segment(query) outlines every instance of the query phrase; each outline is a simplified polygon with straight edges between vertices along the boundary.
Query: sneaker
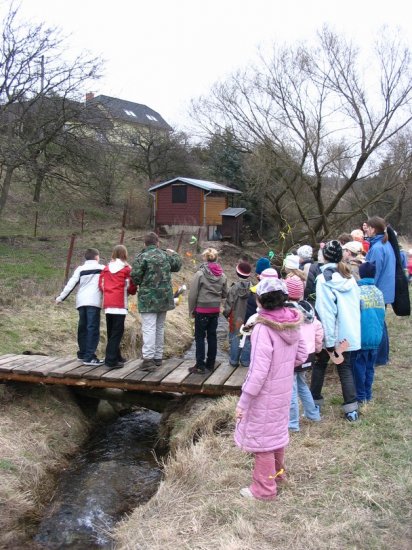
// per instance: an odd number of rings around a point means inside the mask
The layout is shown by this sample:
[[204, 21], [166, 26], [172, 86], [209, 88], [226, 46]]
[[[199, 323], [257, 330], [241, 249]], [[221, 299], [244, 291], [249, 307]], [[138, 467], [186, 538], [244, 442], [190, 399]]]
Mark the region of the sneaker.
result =
[[143, 359], [139, 367], [141, 370], [150, 372], [154, 370], [156, 367], [155, 363], [153, 359]]
[[234, 368], [237, 368], [239, 365], [239, 363], [235, 363], [229, 362], [230, 366]]
[[205, 368], [209, 371], [212, 372], [215, 370], [216, 366], [215, 362], [213, 365], [209, 365], [207, 363]]
[[160, 358], [154, 358], [154, 360], [153, 360], [155, 365], [157, 366], [161, 366], [162, 364], [162, 359]]
[[104, 365], [109, 368], [114, 369], [118, 369], [123, 367], [124, 365], [119, 362], [115, 363], [109, 363], [105, 362]]
[[104, 364], [104, 361], [97, 358], [93, 358], [89, 361], [83, 361], [83, 365], [88, 366], [100, 366]]
[[240, 495], [245, 498], [250, 499], [255, 499], [255, 498], [252, 493], [249, 487], [245, 487], [245, 488], [240, 489]]
[[196, 365], [194, 366], [189, 368], [188, 370], [190, 374], [205, 374], [206, 372], [206, 368], [201, 366]]
[[358, 411], [354, 410], [356, 411], [349, 412], [345, 414], [345, 418], [350, 422], [354, 422], [358, 420], [359, 418]]
[[123, 365], [128, 361], [122, 357], [120, 357], [117, 359], [117, 363], [120, 365]]

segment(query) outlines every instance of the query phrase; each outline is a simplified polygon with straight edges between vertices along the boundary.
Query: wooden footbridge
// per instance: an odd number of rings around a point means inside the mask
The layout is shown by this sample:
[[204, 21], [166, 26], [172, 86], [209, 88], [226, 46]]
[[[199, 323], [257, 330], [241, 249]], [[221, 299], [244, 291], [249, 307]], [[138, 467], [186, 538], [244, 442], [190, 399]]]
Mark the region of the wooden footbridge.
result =
[[130, 360], [121, 368], [113, 369], [103, 366], [97, 367], [85, 366], [71, 357], [56, 357], [33, 355], [9, 355], [0, 356], [0, 381], [14, 381], [37, 384], [50, 384], [89, 388], [111, 388], [139, 392], [150, 392], [192, 394], [198, 394], [212, 396], [221, 396], [227, 394], [235, 395], [239, 394], [248, 369], [241, 367], [234, 368], [225, 362], [217, 363], [214, 372], [205, 374], [190, 374], [187, 369], [194, 365], [194, 361], [174, 358], [165, 361], [155, 372], [149, 373], [139, 369], [140, 360]]

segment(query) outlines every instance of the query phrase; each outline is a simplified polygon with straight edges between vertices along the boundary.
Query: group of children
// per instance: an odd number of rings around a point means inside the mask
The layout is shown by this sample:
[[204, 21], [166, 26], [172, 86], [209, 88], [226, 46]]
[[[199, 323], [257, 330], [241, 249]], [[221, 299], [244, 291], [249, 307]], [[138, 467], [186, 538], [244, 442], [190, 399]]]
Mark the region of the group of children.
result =
[[[304, 299], [306, 278], [313, 264], [311, 247], [304, 245], [294, 254], [286, 257], [283, 265], [284, 279], [279, 279], [277, 271], [270, 269], [256, 274], [259, 280], [254, 292], [250, 283], [248, 299], [255, 294], [258, 313], [248, 320], [244, 319], [245, 327], [238, 329], [238, 323], [231, 328], [232, 341], [240, 342], [239, 334], [252, 327], [250, 346], [247, 353], [250, 365], [236, 412], [237, 423], [234, 440], [244, 450], [255, 454], [255, 462], [252, 485], [241, 490], [241, 496], [263, 500], [275, 499], [278, 484], [285, 476], [283, 459], [289, 431], [299, 431], [299, 397], [302, 403], [304, 417], [315, 422], [319, 421], [323, 399], [321, 394], [327, 365], [330, 360], [336, 364], [343, 395], [343, 411], [347, 420], [352, 422], [358, 420], [359, 407], [372, 400], [372, 389], [377, 352], [382, 340], [385, 314], [385, 303], [382, 292], [373, 284], [377, 266], [363, 258], [357, 263], [356, 280], [353, 276], [349, 257], [344, 258], [345, 247], [336, 239], [322, 245], [311, 303]], [[241, 284], [235, 283], [230, 289], [224, 312], [229, 318], [236, 310], [234, 306], [237, 302], [236, 289], [246, 287], [248, 271], [243, 260], [240, 264]], [[306, 381], [306, 374], [312, 368], [310, 389]], [[231, 361], [236, 358], [231, 344]]]
[[[63, 302], [77, 287], [76, 306], [79, 314], [78, 333], [78, 358], [84, 365], [93, 366], [105, 365], [110, 368], [119, 368], [123, 366], [125, 361], [120, 352], [120, 345], [124, 332], [125, 320], [128, 309], [128, 295], [136, 294], [137, 288], [131, 278], [131, 266], [127, 263], [128, 255], [126, 247], [119, 244], [114, 247], [111, 260], [107, 266], [100, 264], [99, 250], [92, 248], [87, 249], [85, 253], [85, 263], [76, 269], [61, 293], [56, 299], [57, 304]], [[102, 306], [105, 312], [107, 331], [107, 342], [104, 360], [100, 360], [96, 355], [100, 334], [100, 314]]]

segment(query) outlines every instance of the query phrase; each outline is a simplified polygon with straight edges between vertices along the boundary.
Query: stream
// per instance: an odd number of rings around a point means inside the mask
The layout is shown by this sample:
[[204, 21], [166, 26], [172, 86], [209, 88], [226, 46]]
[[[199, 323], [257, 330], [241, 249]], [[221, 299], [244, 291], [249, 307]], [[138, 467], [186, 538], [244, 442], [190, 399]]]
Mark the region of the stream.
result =
[[105, 425], [100, 426], [94, 433], [81, 453], [74, 459], [69, 468], [62, 473], [57, 489], [40, 525], [34, 540], [37, 544], [37, 548], [85, 550], [113, 548], [109, 533], [123, 515], [151, 498], [156, 491], [162, 475], [152, 450], [156, 439], [161, 414], [152, 411], [144, 410], [126, 414]]
[[[67, 549], [75, 550], [112, 549], [113, 544], [109, 534], [119, 520], [138, 505], [146, 502], [156, 493], [162, 474], [153, 452], [161, 416], [161, 414], [145, 409], [137, 412], [131, 412], [97, 428], [83, 449], [67, 469], [62, 472], [58, 485], [49, 505], [46, 509], [34, 541], [38, 549], [62, 550]], [[220, 314], [217, 331], [218, 347], [217, 360], [227, 360], [228, 354], [222, 350], [227, 339], [228, 321]], [[182, 358], [195, 361], [195, 341]]]

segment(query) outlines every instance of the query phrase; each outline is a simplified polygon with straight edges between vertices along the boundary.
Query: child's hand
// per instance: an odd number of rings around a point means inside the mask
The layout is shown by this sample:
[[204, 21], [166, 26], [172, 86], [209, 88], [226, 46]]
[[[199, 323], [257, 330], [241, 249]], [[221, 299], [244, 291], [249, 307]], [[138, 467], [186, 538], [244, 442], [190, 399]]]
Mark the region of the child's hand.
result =
[[236, 407], [235, 416], [236, 419], [239, 420], [243, 418], [244, 412], [242, 408]]

